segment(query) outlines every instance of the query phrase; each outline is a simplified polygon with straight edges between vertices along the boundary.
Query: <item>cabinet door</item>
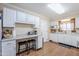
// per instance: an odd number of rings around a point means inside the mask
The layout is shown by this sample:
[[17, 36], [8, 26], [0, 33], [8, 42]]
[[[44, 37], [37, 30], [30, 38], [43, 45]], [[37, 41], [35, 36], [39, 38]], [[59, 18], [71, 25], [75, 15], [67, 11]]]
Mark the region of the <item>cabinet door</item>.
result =
[[51, 40], [55, 42], [58, 42], [58, 38], [57, 34], [51, 34], [50, 37]]
[[63, 34], [58, 34], [58, 42], [63, 43], [65, 44], [66, 38], [67, 37]]
[[66, 37], [63, 33], [61, 36], [60, 42], [61, 40], [61, 43], [65, 43], [66, 39]]
[[42, 36], [41, 35], [39, 36], [38, 37], [36, 44], [37, 46], [36, 47], [37, 49], [42, 48], [43, 44]]
[[71, 36], [71, 45], [77, 47], [77, 41], [78, 37], [74, 36]]
[[34, 24], [34, 16], [29, 14], [27, 16], [27, 20], [29, 24]]
[[63, 38], [62, 34], [58, 34], [58, 42], [62, 43]]
[[58, 35], [56, 33], [54, 36], [54, 41], [57, 42], [58, 42]]
[[55, 35], [51, 34], [50, 35], [50, 40], [55, 41], [53, 39], [54, 37], [53, 36]]
[[34, 17], [34, 22], [35, 26], [33, 27], [38, 28], [40, 27], [40, 18], [35, 16]]
[[77, 37], [77, 46], [79, 49], [79, 37]]
[[71, 40], [70, 35], [65, 35], [64, 40], [64, 44], [71, 45], [71, 41], [69, 40]]
[[17, 11], [16, 14], [16, 22], [21, 22], [21, 23], [26, 21], [26, 14], [23, 12]]
[[3, 11], [3, 26], [6, 27], [14, 27], [15, 26], [16, 16], [16, 11], [8, 8], [4, 8]]
[[15, 56], [16, 54], [16, 44], [15, 40], [11, 41], [8, 41], [2, 42], [2, 55], [5, 56]]

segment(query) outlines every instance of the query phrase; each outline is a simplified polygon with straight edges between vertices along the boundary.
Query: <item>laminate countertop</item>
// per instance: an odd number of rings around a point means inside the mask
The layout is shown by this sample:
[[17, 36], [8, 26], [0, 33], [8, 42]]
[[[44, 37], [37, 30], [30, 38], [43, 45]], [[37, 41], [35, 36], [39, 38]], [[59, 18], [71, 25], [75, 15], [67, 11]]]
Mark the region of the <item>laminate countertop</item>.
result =
[[40, 35], [28, 35], [22, 34], [24, 35], [17, 35], [13, 38], [0, 40], [1, 41], [7, 41], [16, 40], [20, 40], [25, 39], [38, 37]]
[[40, 35], [17, 35], [16, 38], [16, 40], [23, 39], [29, 38], [38, 37]]

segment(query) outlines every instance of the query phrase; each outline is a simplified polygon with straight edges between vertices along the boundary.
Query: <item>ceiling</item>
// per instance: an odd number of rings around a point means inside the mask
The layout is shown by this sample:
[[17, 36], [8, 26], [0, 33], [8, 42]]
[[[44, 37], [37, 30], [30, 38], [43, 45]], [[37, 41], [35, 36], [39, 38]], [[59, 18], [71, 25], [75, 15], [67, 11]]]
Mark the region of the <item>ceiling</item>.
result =
[[48, 3], [14, 3], [11, 5], [14, 5], [18, 7], [20, 7], [24, 9], [28, 9], [29, 10], [40, 14], [50, 18], [51, 20], [64, 19], [62, 18], [73, 17], [79, 15], [79, 4], [77, 3], [61, 3], [61, 4], [64, 8], [65, 9], [65, 13], [64, 13], [60, 15], [54, 12], [54, 11], [47, 7]]

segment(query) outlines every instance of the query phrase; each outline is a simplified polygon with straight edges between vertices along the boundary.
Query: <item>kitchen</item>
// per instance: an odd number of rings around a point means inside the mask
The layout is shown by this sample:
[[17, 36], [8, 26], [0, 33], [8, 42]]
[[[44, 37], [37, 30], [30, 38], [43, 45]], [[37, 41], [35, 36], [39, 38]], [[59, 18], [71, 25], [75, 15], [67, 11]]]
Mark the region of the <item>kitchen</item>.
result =
[[[2, 45], [2, 55], [16, 55], [17, 50], [16, 52], [16, 50], [19, 48], [16, 49], [16, 45], [17, 47], [16, 43], [21, 40], [17, 40], [19, 39], [25, 39], [36, 38], [37, 37], [36, 43], [37, 41], [36, 46], [37, 44], [36, 49], [38, 49], [42, 48], [43, 44], [43, 39], [45, 38], [42, 38], [41, 34], [42, 36], [41, 30], [43, 30], [42, 27], [43, 29], [42, 24], [40, 25], [40, 21], [41, 22], [43, 23], [45, 20], [43, 22], [38, 20], [41, 19], [37, 16], [36, 16], [29, 14], [31, 12], [25, 13], [25, 12], [21, 10], [19, 11], [18, 9], [14, 9], [10, 8], [10, 5], [9, 8], [7, 4], [6, 6], [5, 4], [0, 7], [3, 9], [1, 9], [1, 13], [3, 17], [3, 20], [2, 31], [3, 29], [2, 34], [3, 36], [1, 41]], [[45, 18], [43, 17], [39, 16], [43, 19]], [[37, 33], [34, 32], [35, 30], [36, 32]], [[46, 35], [45, 33], [44, 37]], [[46, 36], [45, 39], [47, 39]], [[6, 7], [3, 6], [5, 5]], [[33, 32], [35, 33], [32, 33]]]
[[[26, 9], [20, 8], [20, 6], [25, 8], [23, 4], [19, 4], [15, 3], [16, 4], [0, 4], [0, 18], [2, 22], [1, 21], [2, 25], [1, 23], [2, 28], [0, 32], [3, 34], [1, 35], [0, 36], [0, 48], [1, 46], [0, 51], [0, 55], [3, 56], [14, 56], [18, 55], [18, 56], [23, 53], [25, 53], [24, 56], [26, 55], [26, 56], [30, 54], [31, 52], [32, 54], [31, 50], [33, 50], [35, 52], [42, 51], [40, 50], [46, 49], [44, 45], [47, 43], [50, 43], [46, 46], [50, 46], [49, 44], [52, 42], [51, 46], [52, 44], [56, 44], [65, 47], [65, 48], [68, 47], [70, 48], [71, 46], [75, 48], [76, 49], [78, 49], [79, 47], [79, 39], [78, 41], [79, 37], [78, 38], [79, 34], [79, 25], [78, 27], [79, 23], [79, 16], [75, 15], [76, 16], [72, 15], [71, 16], [67, 18], [68, 17], [62, 18], [58, 17], [57, 19], [59, 20], [50, 20], [50, 18], [43, 15], [40, 15], [40, 13], [36, 13], [31, 11], [30, 9], [29, 11], [29, 5], [31, 8], [32, 6], [33, 5], [33, 10], [36, 7], [41, 6], [44, 4], [39, 4], [39, 3], [34, 5], [35, 4], [26, 4], [24, 4], [28, 6]], [[38, 8], [35, 10], [41, 11]], [[50, 17], [51, 15], [54, 19], [55, 18], [53, 14], [53, 17], [51, 14]], [[51, 48], [47, 51], [51, 51], [49, 50], [53, 48], [50, 47]], [[77, 5], [75, 4], [70, 4], [73, 5]], [[41, 12], [43, 13], [42, 10]], [[41, 8], [43, 8], [42, 6]], [[46, 11], [48, 11], [47, 9]]]

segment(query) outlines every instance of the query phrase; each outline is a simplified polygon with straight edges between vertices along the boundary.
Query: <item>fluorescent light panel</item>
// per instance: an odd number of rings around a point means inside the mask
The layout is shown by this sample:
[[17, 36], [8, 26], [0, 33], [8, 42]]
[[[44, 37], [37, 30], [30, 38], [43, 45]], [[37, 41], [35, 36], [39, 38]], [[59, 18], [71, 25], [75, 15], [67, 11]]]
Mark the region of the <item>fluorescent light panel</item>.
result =
[[57, 13], [60, 14], [64, 13], [64, 9], [61, 4], [55, 4], [57, 3], [53, 4], [48, 4], [49, 9], [50, 8]]

